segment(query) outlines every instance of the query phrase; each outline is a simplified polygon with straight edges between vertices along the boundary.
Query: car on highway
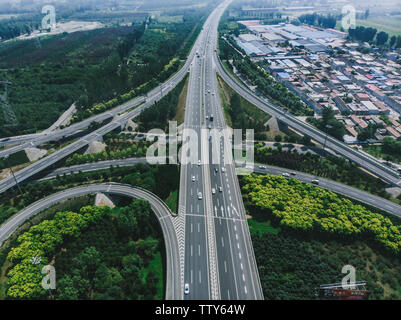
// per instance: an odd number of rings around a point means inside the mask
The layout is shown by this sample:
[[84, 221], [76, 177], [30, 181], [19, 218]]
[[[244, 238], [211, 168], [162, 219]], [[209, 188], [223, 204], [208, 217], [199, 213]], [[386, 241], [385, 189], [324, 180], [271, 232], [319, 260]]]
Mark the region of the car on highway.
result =
[[294, 172], [290, 172], [291, 177], [292, 176], [296, 176], [297, 174]]
[[219, 192], [222, 193], [223, 192], [223, 188], [221, 187], [219, 187]]
[[319, 185], [320, 181], [317, 179], [315, 179], [311, 181], [312, 184]]
[[196, 181], [196, 177], [194, 176], [192, 176], [192, 181], [195, 182]]
[[215, 168], [215, 172], [218, 173], [219, 171], [219, 169], [217, 168]]
[[198, 160], [198, 166], [201, 166], [201, 160]]
[[201, 200], [203, 199], [203, 196], [201, 192], [199, 192], [198, 195], [198, 199]]
[[258, 167], [260, 168], [259, 169], [265, 170], [266, 168], [266, 166], [262, 165]]
[[224, 174], [226, 171], [225, 166], [224, 168], [223, 166], [221, 170]]
[[187, 282], [184, 287], [184, 291], [185, 295], [188, 295], [190, 292], [189, 288], [189, 284]]
[[290, 174], [286, 173], [282, 173], [282, 176], [286, 178], [290, 178]]
[[212, 188], [212, 193], [213, 195], [216, 194], [216, 189], [214, 188]]

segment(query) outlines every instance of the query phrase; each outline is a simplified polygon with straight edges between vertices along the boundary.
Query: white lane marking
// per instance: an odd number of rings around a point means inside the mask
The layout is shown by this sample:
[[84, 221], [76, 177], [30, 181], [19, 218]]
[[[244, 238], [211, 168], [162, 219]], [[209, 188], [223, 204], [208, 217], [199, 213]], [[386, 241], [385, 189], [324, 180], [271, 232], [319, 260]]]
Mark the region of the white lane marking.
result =
[[190, 249], [191, 247], [191, 258], [193, 255], [193, 246], [191, 245]]
[[225, 260], [224, 263], [225, 271], [227, 274], [227, 264]]
[[202, 283], [201, 275], [201, 271], [199, 271], [199, 283]]
[[244, 274], [242, 274], [242, 278], [245, 283], [245, 278]]
[[200, 257], [201, 253], [201, 249], [199, 244], [198, 246], [198, 254]]
[[224, 241], [223, 237], [221, 237], [222, 247], [224, 247]]
[[242, 263], [240, 264], [241, 270], [243, 270], [243, 264]]
[[239, 258], [241, 261], [241, 253], [239, 253]]
[[247, 294], [247, 287], [245, 285], [244, 290], [245, 290], [245, 294]]
[[198, 223], [198, 234], [200, 231], [200, 223]]

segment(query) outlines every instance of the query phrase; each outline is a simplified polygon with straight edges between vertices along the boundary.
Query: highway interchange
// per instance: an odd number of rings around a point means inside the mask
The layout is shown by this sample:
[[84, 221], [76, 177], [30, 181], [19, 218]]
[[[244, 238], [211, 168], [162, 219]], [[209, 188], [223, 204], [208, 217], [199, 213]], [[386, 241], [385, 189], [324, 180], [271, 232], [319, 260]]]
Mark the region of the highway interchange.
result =
[[[186, 75], [190, 73], [183, 135], [184, 151], [181, 159], [190, 158], [190, 163], [182, 162], [181, 168], [179, 210], [178, 215], [182, 220], [184, 231], [184, 247], [180, 246], [176, 220], [166, 218], [166, 206], [138, 189], [127, 191], [129, 186], [105, 185], [91, 185], [69, 190], [42, 200], [16, 215], [0, 228], [0, 243], [6, 239], [16, 228], [28, 218], [59, 201], [80, 195], [99, 192], [149, 198], [161, 224], [166, 242], [167, 255], [171, 261], [167, 263], [168, 281], [166, 299], [229, 299], [233, 300], [248, 299], [263, 299], [263, 295], [234, 163], [228, 134], [223, 130], [227, 128], [219, 97], [216, 74], [216, 70], [231, 87], [249, 101], [291, 127], [321, 143], [325, 138], [325, 134], [290, 115], [245, 87], [224, 69], [216, 53], [219, 21], [231, 0], [226, 0], [209, 16], [183, 68], [163, 85], [153, 90], [146, 98], [140, 97], [112, 110], [66, 128], [46, 133], [0, 140], [0, 145], [22, 143], [15, 147], [1, 151], [0, 155], [8, 155], [19, 150], [68, 137], [88, 127], [93, 121], [100, 122], [112, 118], [110, 122], [93, 132], [16, 173], [16, 179], [21, 182], [52, 167], [58, 161], [79, 150], [91, 142], [102, 138], [106, 133], [123, 126], [130, 119], [135, 117], [175, 87]], [[391, 184], [401, 186], [400, 176], [372, 157], [364, 155], [329, 137], [327, 141], [327, 147], [353, 161]], [[400, 216], [400, 206], [386, 200], [329, 180], [320, 179], [320, 186]], [[45, 175], [44, 180], [72, 172], [97, 170], [115, 166], [127, 166], [145, 161], [144, 158], [107, 161], [59, 169]], [[278, 168], [255, 165], [254, 170], [261, 173], [280, 174], [290, 171]], [[12, 177], [0, 181], [0, 193], [16, 185]], [[309, 184], [314, 177], [297, 172], [295, 178]], [[215, 142], [221, 147], [218, 151], [221, 160], [215, 164], [213, 150]], [[189, 285], [189, 293], [184, 295], [184, 283]], [[191, 146], [191, 151], [187, 153], [184, 145]], [[179, 260], [183, 252], [184, 258]]]

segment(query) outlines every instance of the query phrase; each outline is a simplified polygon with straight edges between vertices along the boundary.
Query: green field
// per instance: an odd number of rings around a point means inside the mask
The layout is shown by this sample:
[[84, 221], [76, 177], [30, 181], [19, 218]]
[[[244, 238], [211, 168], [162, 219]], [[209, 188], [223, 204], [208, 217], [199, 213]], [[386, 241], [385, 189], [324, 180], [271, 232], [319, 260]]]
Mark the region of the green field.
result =
[[168, 198], [166, 199], [166, 203], [169, 208], [170, 208], [172, 212], [177, 213], [178, 201], [178, 190], [177, 190], [173, 192], [172, 192]]
[[[378, 30], [378, 32], [383, 31], [388, 33], [390, 37], [394, 35], [397, 36], [401, 36], [401, 18], [395, 18], [384, 17], [380, 18], [370, 18], [366, 20], [359, 20], [359, 18], [356, 22], [356, 26], [372, 27]], [[341, 28], [341, 21], [338, 21], [336, 27], [339, 31]]]
[[160, 23], [182, 23], [183, 21], [183, 16], [181, 15], [177, 15], [179, 16], [161, 16], [157, 18], [157, 21]]

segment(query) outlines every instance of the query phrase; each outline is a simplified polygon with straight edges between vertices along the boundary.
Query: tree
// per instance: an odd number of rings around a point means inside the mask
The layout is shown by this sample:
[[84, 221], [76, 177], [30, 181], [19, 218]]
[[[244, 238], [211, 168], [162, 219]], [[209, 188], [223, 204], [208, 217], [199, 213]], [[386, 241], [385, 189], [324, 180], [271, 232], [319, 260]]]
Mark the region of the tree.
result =
[[378, 46], [383, 45], [386, 43], [389, 37], [388, 33], [387, 33], [383, 31], [382, 31], [378, 33], [376, 37], [376, 42]]
[[396, 43], [397, 38], [394, 34], [390, 39], [389, 47], [391, 48], [394, 47], [394, 46]]

